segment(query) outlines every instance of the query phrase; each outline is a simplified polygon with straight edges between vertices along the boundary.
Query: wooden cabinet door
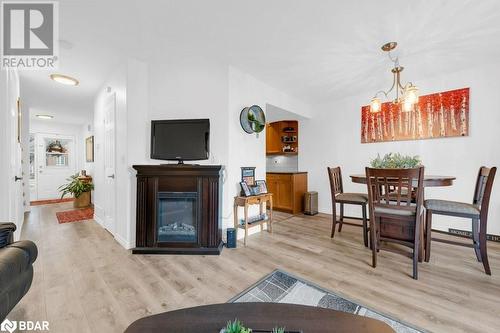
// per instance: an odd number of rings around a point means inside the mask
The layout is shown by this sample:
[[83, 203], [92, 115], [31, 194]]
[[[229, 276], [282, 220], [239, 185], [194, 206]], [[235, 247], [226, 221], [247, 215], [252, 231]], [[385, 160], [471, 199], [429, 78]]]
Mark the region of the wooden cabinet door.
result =
[[268, 191], [268, 193], [272, 193], [273, 195], [273, 205], [276, 206], [278, 205], [278, 191], [277, 178], [273, 175], [267, 175], [266, 180]]
[[278, 202], [277, 206], [284, 209], [293, 209], [293, 185], [291, 179], [291, 177], [287, 176], [289, 177], [282, 177], [278, 182], [277, 200]]
[[266, 153], [269, 154], [273, 154], [280, 153], [281, 151], [281, 140], [279, 131], [278, 126], [274, 123], [269, 123], [267, 124], [266, 125]]

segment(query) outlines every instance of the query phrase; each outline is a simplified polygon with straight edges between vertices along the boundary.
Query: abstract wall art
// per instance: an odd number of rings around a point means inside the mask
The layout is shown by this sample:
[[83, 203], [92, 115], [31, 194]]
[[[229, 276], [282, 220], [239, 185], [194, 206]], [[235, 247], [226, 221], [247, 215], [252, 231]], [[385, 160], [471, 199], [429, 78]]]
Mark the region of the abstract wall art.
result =
[[455, 90], [427, 95], [419, 97], [419, 101], [410, 112], [403, 112], [398, 105], [388, 102], [382, 104], [381, 112], [375, 113], [370, 113], [370, 106], [363, 106], [361, 109], [361, 143], [368, 143], [392, 141], [414, 140], [464, 136], [468, 136], [469, 132], [469, 88], [464, 88]]

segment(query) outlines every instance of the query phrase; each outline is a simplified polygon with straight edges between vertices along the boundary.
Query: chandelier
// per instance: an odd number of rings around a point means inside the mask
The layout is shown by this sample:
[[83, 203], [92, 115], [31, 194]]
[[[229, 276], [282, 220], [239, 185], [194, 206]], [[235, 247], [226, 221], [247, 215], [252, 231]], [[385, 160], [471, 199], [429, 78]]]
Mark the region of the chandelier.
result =
[[389, 100], [389, 94], [393, 91], [395, 91], [395, 97], [392, 101], [394, 105], [396, 105], [404, 112], [410, 112], [418, 102], [418, 87], [409, 82], [404, 85], [401, 82], [401, 73], [404, 69], [404, 67], [400, 66], [398, 57], [393, 58], [390, 52], [397, 47], [397, 42], [390, 42], [383, 45], [381, 49], [388, 54], [389, 59], [393, 62], [394, 66], [391, 70], [393, 74], [393, 82], [391, 87], [386, 91], [381, 90], [375, 94], [370, 103], [370, 112], [375, 113], [380, 112], [382, 108], [382, 100], [377, 96], [384, 95], [386, 100]]

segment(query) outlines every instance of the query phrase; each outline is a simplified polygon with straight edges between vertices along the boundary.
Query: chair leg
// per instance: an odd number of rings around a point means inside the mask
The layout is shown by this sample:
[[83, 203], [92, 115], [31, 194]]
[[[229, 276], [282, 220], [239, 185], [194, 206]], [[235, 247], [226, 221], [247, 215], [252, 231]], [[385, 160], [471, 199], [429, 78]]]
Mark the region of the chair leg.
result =
[[334, 201], [332, 204], [332, 223], [331, 238], [333, 238], [335, 233], [336, 227], [337, 218], [336, 213], [336, 204]]
[[376, 223], [374, 219], [370, 219], [370, 229], [372, 256], [372, 267], [376, 268], [377, 264], [377, 251], [378, 243], [376, 233], [376, 227], [375, 225]]
[[426, 226], [425, 227], [426, 233], [425, 242], [426, 240], [425, 253], [425, 262], [429, 262], [430, 258], [431, 250], [431, 242], [432, 222], [432, 211], [427, 209], [426, 214], [426, 223], [425, 221]]
[[342, 203], [340, 203], [340, 213], [339, 226], [339, 230], [337, 231], [341, 232], [343, 224], [344, 214], [344, 204]]
[[480, 250], [479, 231], [479, 220], [477, 219], [472, 219], [472, 230], [473, 246], [478, 262], [482, 262], [481, 252]]
[[363, 235], [364, 243], [365, 247], [368, 247], [368, 232], [367, 219], [366, 204], [364, 204], [362, 205], [362, 209]]
[[418, 265], [420, 254], [420, 240], [421, 224], [420, 226], [421, 218], [418, 216], [416, 217], [415, 226], [414, 244], [413, 251], [413, 279], [417, 280], [418, 278]]
[[491, 275], [491, 272], [488, 259], [487, 253], [487, 249], [486, 228], [486, 221], [481, 221], [481, 224], [479, 232], [480, 251], [481, 257], [485, 272], [487, 275]]

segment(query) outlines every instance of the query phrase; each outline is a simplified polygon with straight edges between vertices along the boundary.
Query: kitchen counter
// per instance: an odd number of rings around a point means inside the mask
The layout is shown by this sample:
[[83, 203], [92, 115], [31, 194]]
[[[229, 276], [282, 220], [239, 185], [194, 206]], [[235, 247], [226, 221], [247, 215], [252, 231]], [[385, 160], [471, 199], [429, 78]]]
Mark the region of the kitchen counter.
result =
[[305, 171], [268, 171], [265, 173], [270, 174], [307, 174], [307, 172]]

